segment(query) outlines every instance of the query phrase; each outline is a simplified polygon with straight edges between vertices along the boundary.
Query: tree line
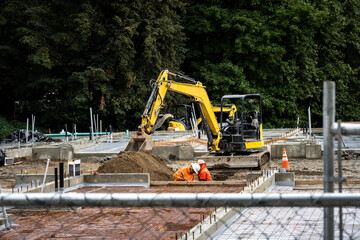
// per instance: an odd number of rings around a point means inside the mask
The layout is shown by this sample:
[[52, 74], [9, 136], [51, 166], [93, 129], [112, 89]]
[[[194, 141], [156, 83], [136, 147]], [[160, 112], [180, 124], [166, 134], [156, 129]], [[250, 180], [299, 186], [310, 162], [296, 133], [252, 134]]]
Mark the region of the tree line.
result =
[[[322, 87], [324, 81], [336, 81], [336, 118], [350, 121], [359, 120], [360, 80], [360, 2], [355, 0], [341, 1], [320, 0], [254, 1], [205, 0], [201, 1], [161, 0], [76, 1], [64, 0], [5, 0], [0, 3], [0, 78], [0, 100], [1, 114], [9, 119], [25, 120], [31, 114], [37, 115], [37, 124], [45, 128], [61, 129], [64, 124], [77, 123], [79, 129], [87, 130], [89, 125], [89, 108], [102, 119], [105, 124], [120, 130], [129, 129], [134, 131], [140, 123], [140, 118], [152, 88], [149, 83], [151, 79], [156, 79], [161, 70], [165, 68], [191, 76], [204, 84], [213, 103], [219, 103], [221, 96], [227, 94], [258, 93], [262, 95], [265, 127], [295, 127], [298, 116], [303, 123], [307, 121], [307, 109], [311, 106], [313, 126], [322, 127]], [[174, 103], [187, 102], [186, 98], [170, 93], [166, 110]]]

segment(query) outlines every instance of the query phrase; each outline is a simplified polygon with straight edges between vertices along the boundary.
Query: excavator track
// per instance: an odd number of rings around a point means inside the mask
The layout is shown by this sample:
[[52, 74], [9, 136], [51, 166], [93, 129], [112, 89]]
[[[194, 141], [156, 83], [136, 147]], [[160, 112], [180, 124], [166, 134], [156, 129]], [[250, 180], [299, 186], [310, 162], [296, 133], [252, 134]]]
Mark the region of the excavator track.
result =
[[263, 151], [263, 152], [247, 154], [247, 155], [220, 156], [218, 156], [214, 155], [216, 154], [207, 154], [199, 158], [203, 159], [207, 164], [207, 167], [210, 169], [224, 168], [235, 169], [240, 169], [248, 168], [255, 169], [261, 169], [261, 167], [265, 165], [269, 162], [270, 158], [270, 152], [268, 151]]

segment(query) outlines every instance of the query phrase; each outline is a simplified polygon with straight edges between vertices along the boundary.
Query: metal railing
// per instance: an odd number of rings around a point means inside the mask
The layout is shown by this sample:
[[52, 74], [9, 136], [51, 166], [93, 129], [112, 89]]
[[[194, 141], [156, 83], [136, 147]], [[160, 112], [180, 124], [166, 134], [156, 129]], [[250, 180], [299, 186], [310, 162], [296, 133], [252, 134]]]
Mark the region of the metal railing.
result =
[[243, 194], [239, 193], [62, 193], [32, 193], [10, 194], [5, 193], [0, 195], [0, 205], [13, 206], [19, 207], [23, 206], [60, 207], [194, 207], [198, 208], [215, 207], [264, 207], [268, 206], [285, 207], [336, 207], [345, 206], [360, 207], [360, 193], [311, 193], [293, 194], [289, 193], [285, 194], [279, 193], [247, 193]]
[[[323, 155], [324, 169], [324, 193], [333, 193], [335, 181], [339, 183], [339, 190], [341, 193], [342, 187], [342, 182], [347, 181], [342, 177], [341, 170], [341, 164], [342, 158], [341, 144], [340, 140], [342, 135], [360, 135], [360, 124], [341, 123], [340, 119], [336, 124], [335, 119], [335, 82], [324, 82], [323, 105], [323, 121], [324, 143], [324, 151]], [[334, 207], [324, 207], [324, 239], [334, 239]], [[335, 166], [334, 161], [334, 136], [338, 135], [338, 159], [339, 173], [338, 177], [334, 177], [334, 170]], [[342, 210], [340, 207], [339, 211], [340, 225], [342, 224]], [[340, 239], [342, 239], [342, 227], [340, 226]]]

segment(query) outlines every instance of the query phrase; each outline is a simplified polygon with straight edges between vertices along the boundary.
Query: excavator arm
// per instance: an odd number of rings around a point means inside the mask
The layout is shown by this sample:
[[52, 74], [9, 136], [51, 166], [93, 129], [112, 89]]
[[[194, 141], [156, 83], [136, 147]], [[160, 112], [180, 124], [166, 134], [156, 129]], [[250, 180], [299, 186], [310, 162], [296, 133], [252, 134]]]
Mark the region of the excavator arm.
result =
[[[199, 82], [191, 78], [181, 74], [172, 73], [167, 70], [163, 70], [160, 74], [154, 85], [154, 87], [142, 115], [141, 125], [137, 128], [139, 133], [143, 133], [150, 134], [154, 132], [154, 127], [162, 106], [164, 105], [164, 101], [167, 91], [173, 91], [190, 97], [192, 101], [198, 104], [201, 116], [205, 124], [205, 128], [207, 135], [210, 150], [216, 151], [220, 150], [218, 146], [221, 138], [220, 130], [218, 122], [214, 113], [212, 105], [204, 86]], [[190, 83], [181, 83], [169, 78], [169, 75], [181, 78]]]

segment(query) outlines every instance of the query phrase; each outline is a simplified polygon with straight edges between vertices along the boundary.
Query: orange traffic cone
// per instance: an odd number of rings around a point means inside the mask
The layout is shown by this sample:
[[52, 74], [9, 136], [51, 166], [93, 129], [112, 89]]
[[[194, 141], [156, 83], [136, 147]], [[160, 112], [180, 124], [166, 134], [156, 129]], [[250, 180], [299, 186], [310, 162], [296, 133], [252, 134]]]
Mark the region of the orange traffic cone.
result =
[[282, 168], [288, 169], [290, 168], [286, 152], [285, 148], [283, 148], [283, 153], [282, 164]]

